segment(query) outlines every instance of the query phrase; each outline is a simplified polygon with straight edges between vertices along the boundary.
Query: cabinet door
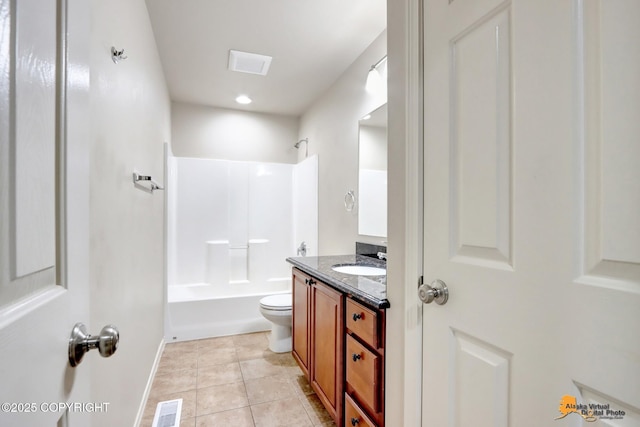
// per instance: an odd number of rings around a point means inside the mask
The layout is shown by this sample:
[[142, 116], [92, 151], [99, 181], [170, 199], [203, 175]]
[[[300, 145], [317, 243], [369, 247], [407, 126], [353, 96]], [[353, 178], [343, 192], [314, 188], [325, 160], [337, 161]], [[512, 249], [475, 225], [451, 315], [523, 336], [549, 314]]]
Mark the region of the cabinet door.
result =
[[309, 284], [310, 278], [294, 268], [293, 273], [293, 309], [292, 322], [293, 326], [292, 343], [292, 354], [307, 378], [309, 377], [309, 343], [309, 324], [310, 288]]
[[312, 352], [311, 383], [318, 396], [334, 419], [337, 425], [341, 425], [342, 412], [343, 382], [344, 369], [343, 364], [343, 336], [344, 332], [343, 309], [343, 298], [342, 294], [321, 283], [315, 281], [311, 288], [312, 294], [312, 309], [311, 324], [313, 341], [312, 342]]

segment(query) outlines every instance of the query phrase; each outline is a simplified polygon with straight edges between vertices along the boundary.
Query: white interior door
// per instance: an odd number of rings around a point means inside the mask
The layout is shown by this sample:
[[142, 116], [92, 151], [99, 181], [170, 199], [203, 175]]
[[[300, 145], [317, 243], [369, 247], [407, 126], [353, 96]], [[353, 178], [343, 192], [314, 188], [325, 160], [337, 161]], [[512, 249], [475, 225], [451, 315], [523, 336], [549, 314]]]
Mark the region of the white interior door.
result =
[[[424, 0], [424, 125], [425, 133], [424, 280], [428, 283], [438, 278], [447, 284], [451, 296], [447, 304], [423, 306], [423, 384], [422, 425], [431, 427], [570, 426], [640, 426], [640, 48], [640, 3], [636, 0]], [[572, 405], [605, 404], [591, 415]]]
[[[90, 12], [85, 0], [0, 0], [0, 346], [0, 426], [89, 426], [90, 408], [80, 405], [89, 402], [88, 362], [71, 369], [68, 360], [68, 342], [74, 323], [88, 320], [88, 200], [88, 86], [89, 82], [88, 51]], [[76, 404], [69, 411], [64, 403]]]

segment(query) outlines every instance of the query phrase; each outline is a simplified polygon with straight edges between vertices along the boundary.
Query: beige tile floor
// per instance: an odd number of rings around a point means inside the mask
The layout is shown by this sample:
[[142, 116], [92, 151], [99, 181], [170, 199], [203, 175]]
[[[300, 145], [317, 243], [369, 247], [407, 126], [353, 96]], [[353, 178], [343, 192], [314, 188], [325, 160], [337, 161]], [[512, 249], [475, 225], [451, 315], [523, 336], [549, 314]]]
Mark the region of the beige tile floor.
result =
[[151, 427], [157, 403], [166, 400], [183, 398], [181, 427], [225, 427], [318, 426], [336, 426], [322, 405], [290, 353], [276, 354], [268, 350], [268, 332], [256, 333], [167, 344], [162, 355], [145, 410], [141, 427]]

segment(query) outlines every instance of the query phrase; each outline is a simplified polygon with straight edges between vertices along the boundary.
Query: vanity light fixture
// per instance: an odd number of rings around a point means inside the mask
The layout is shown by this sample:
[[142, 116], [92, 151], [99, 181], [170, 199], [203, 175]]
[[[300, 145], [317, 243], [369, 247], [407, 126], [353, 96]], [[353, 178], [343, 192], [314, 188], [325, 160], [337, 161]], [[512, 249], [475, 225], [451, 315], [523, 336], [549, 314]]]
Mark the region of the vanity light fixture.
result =
[[253, 101], [252, 100], [249, 96], [245, 95], [240, 95], [235, 99], [237, 103], [247, 105], [245, 104], [249, 104]]
[[[386, 65], [387, 57], [386, 55], [376, 63], [377, 64], [372, 65], [368, 73], [365, 87], [368, 92], [376, 92], [380, 91], [383, 86], [386, 86]], [[382, 67], [384, 70], [381, 71]]]

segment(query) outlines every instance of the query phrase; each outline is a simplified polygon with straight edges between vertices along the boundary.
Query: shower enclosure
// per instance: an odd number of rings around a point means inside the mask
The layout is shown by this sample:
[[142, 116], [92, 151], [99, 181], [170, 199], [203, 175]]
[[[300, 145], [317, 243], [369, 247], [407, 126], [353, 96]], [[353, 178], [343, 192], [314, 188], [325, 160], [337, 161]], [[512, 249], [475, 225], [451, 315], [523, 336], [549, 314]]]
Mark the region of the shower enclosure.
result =
[[266, 295], [291, 291], [291, 271], [284, 258], [296, 255], [296, 249], [303, 240], [306, 244], [308, 255], [317, 255], [317, 157], [311, 157], [298, 164], [261, 163], [175, 157], [167, 154], [166, 192], [167, 214], [167, 305], [165, 325], [165, 338], [167, 342], [243, 333], [268, 329], [270, 325], [259, 313], [259, 300]]

